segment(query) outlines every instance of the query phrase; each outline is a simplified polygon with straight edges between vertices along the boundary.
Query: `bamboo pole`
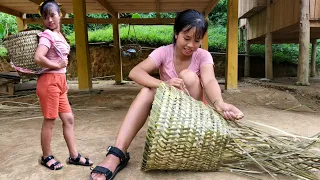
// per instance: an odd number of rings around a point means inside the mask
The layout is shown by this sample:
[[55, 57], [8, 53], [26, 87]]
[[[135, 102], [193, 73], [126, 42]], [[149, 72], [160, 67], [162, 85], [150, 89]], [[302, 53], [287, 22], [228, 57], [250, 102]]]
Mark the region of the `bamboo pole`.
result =
[[119, 14], [117, 13], [116, 12], [116, 16], [112, 17], [113, 31], [113, 41], [114, 47], [115, 65], [115, 78], [116, 84], [121, 84], [123, 80], [122, 63], [120, 47], [121, 47], [120, 40], [120, 36], [119, 21], [118, 23], [119, 18]]
[[267, 7], [266, 24], [266, 29], [265, 46], [265, 78], [270, 79], [274, 78], [273, 77], [273, 67], [272, 50], [272, 35], [270, 31], [271, 21], [271, 10], [270, 6], [271, 0], [267, 0]]
[[312, 49], [311, 64], [311, 72], [310, 76], [312, 77], [316, 76], [316, 59], [317, 45], [317, 41], [315, 38], [312, 42]]
[[300, 0], [300, 16], [299, 37], [299, 52], [298, 73], [298, 80], [296, 84], [297, 85], [309, 85], [309, 57], [310, 37], [310, 32], [309, 11], [309, 5], [310, 1], [308, 0]]

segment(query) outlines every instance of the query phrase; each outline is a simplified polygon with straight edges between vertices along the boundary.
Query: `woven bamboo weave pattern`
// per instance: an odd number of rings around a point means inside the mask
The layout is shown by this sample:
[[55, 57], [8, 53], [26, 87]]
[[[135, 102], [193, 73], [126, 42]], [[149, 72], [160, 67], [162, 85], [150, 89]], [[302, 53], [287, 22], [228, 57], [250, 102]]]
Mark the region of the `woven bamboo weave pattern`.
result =
[[215, 171], [219, 169], [220, 161], [220, 155], [230, 138], [228, 127], [227, 123], [220, 115], [204, 105], [203, 103], [194, 103], [194, 99], [184, 95], [184, 93], [172, 87], [163, 86], [163, 88], [169, 89], [164, 91], [157, 91], [149, 119], [149, 127], [147, 139], [148, 143], [146, 145], [143, 163], [143, 169], [160, 169], [183, 170]]
[[310, 171], [320, 171], [320, 132], [312, 137], [305, 137], [293, 135], [280, 130], [273, 132], [274, 128], [261, 129], [262, 125], [258, 125], [244, 120], [237, 122], [231, 121], [227, 121], [217, 112], [210, 107], [192, 98], [176, 88], [168, 86], [162, 82], [156, 92], [149, 118], [149, 127], [147, 132], [142, 164], [142, 169], [146, 171], [151, 170], [181, 170], [204, 171], [229, 171], [252, 176], [252, 174], [268, 173], [273, 179], [277, 179], [273, 173], [280, 173], [293, 176], [299, 179], [310, 179], [315, 180], [320, 179]]
[[15, 66], [22, 68], [27, 69], [34, 71], [40, 71], [42, 68], [34, 62], [34, 56], [36, 49], [38, 45], [38, 34], [42, 31], [36, 30], [32, 30], [28, 31], [23, 31], [18, 33], [14, 35], [12, 35], [4, 39], [4, 45], [8, 51], [8, 55], [11, 61], [14, 65]]

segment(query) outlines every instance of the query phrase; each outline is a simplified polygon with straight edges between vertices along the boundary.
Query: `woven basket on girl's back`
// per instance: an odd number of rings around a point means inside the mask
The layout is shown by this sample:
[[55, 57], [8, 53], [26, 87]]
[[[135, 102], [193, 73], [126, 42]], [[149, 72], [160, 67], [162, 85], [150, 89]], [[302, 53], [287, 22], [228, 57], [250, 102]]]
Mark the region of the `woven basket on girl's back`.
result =
[[38, 30], [29, 30], [27, 31], [23, 31], [18, 33], [14, 35], [10, 35], [9, 37], [5, 38], [3, 42], [8, 52], [8, 55], [10, 59], [10, 62], [13, 68], [14, 68], [18, 71], [19, 75], [25, 78], [31, 78], [35, 77], [43, 72], [43, 68], [35, 63], [34, 58], [35, 52], [37, 48], [39, 39], [38, 34], [42, 31]]

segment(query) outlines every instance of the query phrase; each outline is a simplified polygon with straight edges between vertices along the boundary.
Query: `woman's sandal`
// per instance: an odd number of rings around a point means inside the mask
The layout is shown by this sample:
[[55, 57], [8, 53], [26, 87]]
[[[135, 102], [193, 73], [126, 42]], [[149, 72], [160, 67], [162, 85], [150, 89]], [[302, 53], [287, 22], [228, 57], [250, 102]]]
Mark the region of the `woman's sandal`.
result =
[[59, 170], [63, 168], [63, 166], [56, 168], [54, 167], [56, 166], [61, 163], [58, 161], [57, 161], [49, 166], [46, 164], [52, 159], [54, 159], [54, 156], [51, 155], [49, 156], [48, 157], [44, 159], [42, 155], [41, 160], [41, 165], [45, 166], [46, 167], [51, 170]]
[[85, 160], [85, 163], [84, 163], [80, 161], [81, 155], [79, 152], [77, 158], [74, 159], [74, 158], [69, 157], [67, 163], [68, 164], [77, 165], [86, 166], [90, 166], [94, 164], [92, 163], [90, 164], [89, 160], [86, 156], [85, 158], [86, 162]]
[[[106, 156], [107, 156], [110, 154], [111, 154], [119, 158], [120, 159], [120, 163], [117, 167], [113, 173], [107, 168], [101, 166], [97, 166], [92, 170], [91, 174], [94, 173], [99, 174], [103, 174], [106, 178], [108, 180], [112, 180], [116, 175], [119, 172], [127, 166], [129, 159], [130, 161], [130, 157], [129, 153], [124, 154], [121, 150], [116, 147], [110, 146], [108, 148], [108, 152]], [[92, 176], [90, 174], [90, 180], [93, 180]]]

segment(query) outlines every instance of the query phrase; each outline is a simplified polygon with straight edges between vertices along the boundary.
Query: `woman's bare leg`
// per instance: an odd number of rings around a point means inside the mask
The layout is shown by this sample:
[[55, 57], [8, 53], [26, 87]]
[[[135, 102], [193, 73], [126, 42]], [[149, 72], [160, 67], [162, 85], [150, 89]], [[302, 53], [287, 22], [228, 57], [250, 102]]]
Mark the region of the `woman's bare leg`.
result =
[[[116, 141], [115, 146], [124, 152], [126, 152], [133, 139], [135, 136], [145, 123], [150, 111], [154, 97], [155, 93], [155, 89], [152, 89], [144, 87], [137, 96], [131, 105], [125, 117], [117, 137]], [[106, 157], [106, 159], [97, 166], [102, 166], [107, 168], [113, 172], [119, 164], [120, 162], [119, 158], [111, 154]], [[104, 175], [92, 173], [92, 178], [95, 180], [106, 180]]]

